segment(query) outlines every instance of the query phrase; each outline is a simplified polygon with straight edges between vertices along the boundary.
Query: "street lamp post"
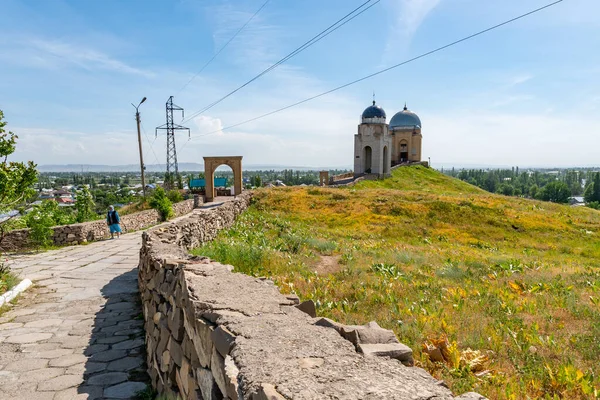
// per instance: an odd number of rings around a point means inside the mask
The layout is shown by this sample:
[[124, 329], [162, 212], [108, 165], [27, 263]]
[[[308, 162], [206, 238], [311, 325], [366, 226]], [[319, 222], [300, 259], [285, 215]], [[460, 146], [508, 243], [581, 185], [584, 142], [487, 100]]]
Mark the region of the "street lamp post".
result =
[[139, 106], [147, 100], [144, 96], [140, 103], [136, 107], [132, 102], [132, 106], [136, 109], [136, 114], [137, 129], [139, 149], [140, 160], [141, 174], [142, 187], [143, 191], [143, 196], [146, 197], [145, 176], [145, 168], [143, 160], [142, 143], [141, 139], [140, 126], [141, 123], [139, 110]]

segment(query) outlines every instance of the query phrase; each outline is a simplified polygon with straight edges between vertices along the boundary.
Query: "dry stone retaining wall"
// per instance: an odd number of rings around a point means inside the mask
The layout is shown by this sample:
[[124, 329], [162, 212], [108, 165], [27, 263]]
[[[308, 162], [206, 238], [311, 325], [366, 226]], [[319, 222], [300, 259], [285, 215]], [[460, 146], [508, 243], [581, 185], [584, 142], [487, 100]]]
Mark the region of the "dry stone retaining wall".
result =
[[[53, 243], [60, 246], [65, 245], [79, 244], [109, 237], [110, 235], [105, 219], [94, 221], [53, 227]], [[159, 212], [153, 209], [121, 216], [121, 227], [124, 232], [129, 232], [146, 228], [161, 222]], [[32, 246], [29, 239], [29, 229], [22, 229], [8, 232], [0, 243], [0, 251], [15, 251]], [[187, 214], [192, 211], [194, 204], [194, 200], [190, 199], [174, 204], [173, 209], [176, 216], [181, 216]]]
[[[143, 235], [138, 278], [145, 321], [148, 371], [154, 387], [159, 393], [189, 399], [237, 399], [260, 400], [307, 399], [453, 399], [451, 392], [422, 369], [403, 365], [412, 363], [412, 351], [399, 343], [393, 332], [380, 328], [375, 322], [364, 326], [345, 326], [323, 318], [314, 318], [307, 313], [314, 313], [311, 302], [299, 304], [298, 296], [283, 296], [270, 281], [232, 272], [234, 267], [220, 264], [203, 257], [188, 256], [189, 249], [213, 239], [219, 231], [232, 225], [236, 217], [248, 207], [251, 194], [246, 193], [216, 208], [198, 211], [181, 220], [146, 231]], [[463, 399], [485, 399], [479, 395], [471, 393], [459, 397]]]

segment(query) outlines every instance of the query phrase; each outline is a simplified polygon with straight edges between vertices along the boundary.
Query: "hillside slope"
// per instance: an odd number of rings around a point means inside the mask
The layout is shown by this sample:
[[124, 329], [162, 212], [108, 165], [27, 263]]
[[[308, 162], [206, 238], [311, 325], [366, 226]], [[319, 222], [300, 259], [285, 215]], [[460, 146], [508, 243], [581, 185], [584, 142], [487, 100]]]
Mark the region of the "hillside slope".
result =
[[[298, 293], [302, 299], [314, 299], [319, 314], [347, 323], [365, 323], [373, 319], [396, 332], [400, 340], [412, 347], [421, 365], [446, 382], [458, 393], [473, 389], [494, 399], [559, 397], [570, 398], [593, 398], [600, 385], [600, 269], [600, 211], [490, 194], [468, 184], [423, 167], [396, 168], [391, 178], [381, 181], [365, 181], [347, 188], [279, 188], [258, 191], [255, 203], [230, 230], [223, 232], [218, 239], [194, 252], [232, 264], [241, 272], [272, 277], [284, 291]], [[422, 349], [427, 345], [444, 349], [442, 362], [433, 362]]]

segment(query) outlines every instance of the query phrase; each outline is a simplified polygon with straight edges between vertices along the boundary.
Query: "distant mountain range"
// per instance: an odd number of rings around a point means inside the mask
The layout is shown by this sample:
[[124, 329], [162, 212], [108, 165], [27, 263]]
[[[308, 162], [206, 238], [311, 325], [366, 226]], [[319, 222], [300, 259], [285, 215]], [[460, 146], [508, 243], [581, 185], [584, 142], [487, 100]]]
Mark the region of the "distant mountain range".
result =
[[[67, 164], [65, 165], [40, 165], [37, 167], [39, 172], [77, 172], [81, 173], [98, 172], [139, 172], [140, 166], [135, 164], [123, 165], [101, 165], [79, 164]], [[324, 167], [305, 167], [277, 165], [243, 165], [243, 170], [282, 170], [286, 169], [301, 170], [310, 170], [337, 169], [341, 170], [346, 169], [351, 169], [350, 166]], [[199, 163], [178, 163], [179, 171], [204, 171], [204, 165]], [[146, 164], [146, 172], [161, 172], [166, 170], [165, 164]]]
[[[139, 165], [134, 164], [122, 165], [102, 165], [80, 164], [67, 164], [65, 165], [41, 165], [37, 167], [40, 172], [77, 172], [81, 173], [92, 172], [139, 172]], [[267, 164], [263, 165], [257, 164], [243, 165], [243, 169], [247, 171], [266, 170], [281, 170], [288, 169], [305, 171], [312, 170], [352, 170], [352, 166], [326, 166], [314, 167]], [[432, 166], [436, 169], [450, 169], [454, 167], [458, 169], [509, 169], [513, 166], [505, 165], [466, 164], [434, 162]], [[199, 163], [179, 163], [179, 171], [204, 171], [204, 165]], [[545, 166], [528, 166], [524, 165], [518, 167], [522, 169], [551, 169], [596, 168], [593, 166], [572, 166], [568, 167], [564, 166], [559, 167]], [[166, 168], [164, 164], [146, 164], [146, 172], [164, 172]], [[226, 169], [229, 167], [222, 167]]]

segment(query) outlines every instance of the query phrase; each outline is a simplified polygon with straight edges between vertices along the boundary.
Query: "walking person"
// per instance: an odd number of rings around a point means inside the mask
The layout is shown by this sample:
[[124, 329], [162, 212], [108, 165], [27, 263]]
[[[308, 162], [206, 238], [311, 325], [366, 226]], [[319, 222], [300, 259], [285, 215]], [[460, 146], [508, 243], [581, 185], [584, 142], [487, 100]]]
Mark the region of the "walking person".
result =
[[109, 228], [111, 236], [111, 240], [112, 238], [113, 240], [115, 232], [117, 234], [117, 238], [119, 238], [121, 233], [120, 220], [120, 218], [118, 212], [113, 209], [115, 208], [111, 205], [107, 214], [107, 224]]

